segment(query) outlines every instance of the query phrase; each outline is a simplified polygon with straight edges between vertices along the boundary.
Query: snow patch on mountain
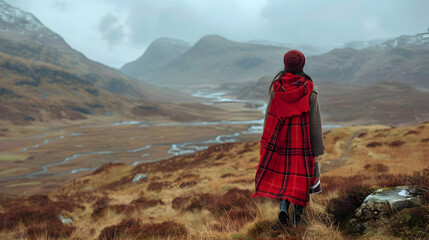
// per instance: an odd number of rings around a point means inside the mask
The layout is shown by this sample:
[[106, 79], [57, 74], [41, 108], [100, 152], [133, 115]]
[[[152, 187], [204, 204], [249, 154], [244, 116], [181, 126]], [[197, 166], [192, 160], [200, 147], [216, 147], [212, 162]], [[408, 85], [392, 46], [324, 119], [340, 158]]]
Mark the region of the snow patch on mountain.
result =
[[367, 48], [379, 49], [379, 50], [396, 48], [397, 47], [413, 47], [422, 46], [429, 47], [429, 32], [424, 32], [426, 33], [422, 33], [414, 35], [404, 35], [396, 38], [390, 39], [379, 39], [368, 41], [355, 41], [344, 44], [344, 48], [362, 49]]
[[23, 11], [10, 5], [2, 0], [0, 0], [0, 31], [5, 32], [14, 32], [19, 34], [32, 33], [36, 33], [38, 37], [43, 37], [45, 34], [56, 39], [59, 38], [56, 34], [52, 32], [48, 29], [35, 17], [31, 14]]

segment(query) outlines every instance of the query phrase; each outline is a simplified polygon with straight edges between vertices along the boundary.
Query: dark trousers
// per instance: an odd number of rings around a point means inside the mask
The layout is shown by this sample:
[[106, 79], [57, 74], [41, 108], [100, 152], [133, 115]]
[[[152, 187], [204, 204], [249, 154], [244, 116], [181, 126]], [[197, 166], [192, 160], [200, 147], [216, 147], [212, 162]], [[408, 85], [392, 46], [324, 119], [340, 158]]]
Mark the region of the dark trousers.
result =
[[[303, 210], [304, 210], [304, 206], [296, 205], [294, 205], [293, 214], [294, 214], [293, 221], [294, 219], [293, 225], [296, 226], [300, 223]], [[290, 203], [286, 198], [286, 200], [282, 200], [280, 203], [280, 214], [282, 211], [286, 213], [286, 216], [290, 216], [288, 214]], [[283, 224], [284, 219], [281, 219], [281, 220]], [[289, 221], [289, 219], [285, 219], [288, 221]]]

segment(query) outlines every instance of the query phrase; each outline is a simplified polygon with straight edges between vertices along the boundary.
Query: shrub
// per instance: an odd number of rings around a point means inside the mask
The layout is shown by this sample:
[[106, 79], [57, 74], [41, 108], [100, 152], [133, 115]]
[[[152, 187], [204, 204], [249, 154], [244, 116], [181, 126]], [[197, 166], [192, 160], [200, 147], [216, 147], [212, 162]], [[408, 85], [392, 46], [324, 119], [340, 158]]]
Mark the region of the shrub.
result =
[[226, 173], [220, 176], [222, 178], [234, 177], [237, 176], [233, 173]]
[[111, 169], [112, 169], [119, 166], [126, 166], [126, 164], [122, 163], [115, 163], [111, 162], [113, 163], [107, 163], [103, 165], [94, 171], [91, 175], [96, 175], [103, 172], [108, 171]]
[[429, 239], [429, 234], [427, 225], [429, 221], [429, 205], [419, 207], [404, 209], [399, 212], [397, 217], [392, 219], [388, 224], [389, 227], [395, 236], [399, 237], [403, 239]]
[[397, 147], [402, 145], [406, 143], [400, 140], [394, 140], [396, 141], [391, 141], [393, 142], [389, 143], [389, 146], [393, 147]]
[[404, 136], [410, 135], [413, 134], [418, 134], [420, 133], [414, 130], [409, 130], [408, 132], [403, 135]]
[[214, 195], [206, 193], [197, 193], [199, 194], [194, 194], [187, 196], [180, 197], [176, 197], [172, 202], [172, 208], [174, 209], [178, 209], [186, 211], [201, 210], [205, 207], [207, 208], [207, 205], [211, 205], [215, 199]]
[[372, 172], [388, 172], [389, 169], [388, 166], [385, 165], [381, 163], [378, 163], [374, 164], [366, 164], [364, 167], [365, 170]]
[[356, 185], [362, 184], [364, 180], [367, 178], [363, 175], [353, 175], [355, 176], [347, 177], [339, 177], [325, 176], [321, 176], [321, 181], [323, 192], [327, 193], [328, 192], [336, 192], [334, 191], [342, 192], [346, 189], [350, 187], [349, 184], [352, 183]]
[[93, 218], [99, 218], [105, 215], [106, 211], [109, 209], [114, 211], [117, 213], [131, 213], [136, 210], [139, 209], [145, 209], [156, 206], [157, 205], [164, 205], [163, 201], [159, 199], [154, 200], [152, 199], [146, 199], [145, 197], [141, 197], [139, 198], [134, 200], [129, 204], [128, 205], [124, 204], [120, 204], [108, 205], [111, 199], [107, 200], [104, 198], [100, 199], [92, 206], [96, 206], [95, 207], [91, 216]]
[[375, 147], [381, 146], [383, 144], [379, 142], [371, 142], [367, 144], [366, 147], [370, 148]]
[[154, 191], [158, 192], [162, 190], [163, 188], [167, 188], [171, 187], [171, 183], [167, 181], [163, 181], [165, 182], [152, 182], [148, 185], [147, 190], [150, 191]]
[[181, 188], [189, 187], [194, 186], [198, 183], [195, 181], [185, 181], [187, 182], [183, 182], [178, 186]]
[[43, 236], [47, 236], [55, 239], [61, 237], [69, 236], [73, 231], [75, 227], [63, 225], [59, 218], [62, 211], [72, 212], [76, 208], [84, 209], [84, 207], [73, 202], [64, 200], [56, 201], [51, 200], [47, 195], [34, 195], [26, 199], [14, 200], [3, 202], [1, 204], [5, 211], [4, 213], [0, 214], [0, 231], [8, 230], [12, 230], [22, 223], [27, 229], [27, 234], [31, 239]]
[[327, 212], [333, 215], [335, 220], [339, 223], [343, 223], [347, 218], [353, 214], [355, 210], [360, 206], [365, 197], [376, 190], [366, 185], [354, 185], [344, 191], [341, 191], [339, 197], [329, 200], [327, 207]]
[[403, 174], [387, 174], [383, 173], [376, 176], [376, 179], [375, 177], [378, 186], [383, 187], [393, 187], [406, 185], [408, 181], [407, 179], [408, 179], [407, 175]]
[[185, 236], [189, 233], [186, 228], [183, 224], [177, 223], [173, 221], [167, 221], [160, 223], [151, 223], [140, 225], [139, 221], [134, 219], [129, 220], [123, 220], [121, 223], [104, 228], [100, 234], [98, 239], [102, 240], [105, 239], [150, 239], [162, 237], [174, 237], [172, 238]]
[[361, 133], [356, 137], [361, 138], [362, 138], [368, 135], [368, 133], [367, 132], [363, 132]]
[[415, 188], [416, 192], [415, 193], [416, 195], [421, 196], [424, 203], [429, 203], [429, 166], [421, 171], [414, 172], [412, 176], [408, 177], [409, 185], [414, 188]]

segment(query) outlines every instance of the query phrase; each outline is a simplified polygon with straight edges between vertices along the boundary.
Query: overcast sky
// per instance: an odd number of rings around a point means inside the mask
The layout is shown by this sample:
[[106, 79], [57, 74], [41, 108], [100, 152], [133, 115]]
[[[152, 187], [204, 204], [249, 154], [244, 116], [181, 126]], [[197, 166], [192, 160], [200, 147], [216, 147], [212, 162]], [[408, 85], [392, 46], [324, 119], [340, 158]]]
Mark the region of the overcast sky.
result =
[[167, 37], [181, 39], [193, 44], [206, 34], [217, 34], [235, 41], [266, 40], [275, 42], [318, 45], [336, 45], [355, 40], [366, 40], [395, 37], [406, 34], [414, 34], [427, 31], [429, 24], [429, 0], [30, 0], [5, 0], [10, 4], [33, 14], [46, 26], [63, 37], [69, 45], [91, 59], [116, 68], [139, 57], [152, 41], [160, 37]]

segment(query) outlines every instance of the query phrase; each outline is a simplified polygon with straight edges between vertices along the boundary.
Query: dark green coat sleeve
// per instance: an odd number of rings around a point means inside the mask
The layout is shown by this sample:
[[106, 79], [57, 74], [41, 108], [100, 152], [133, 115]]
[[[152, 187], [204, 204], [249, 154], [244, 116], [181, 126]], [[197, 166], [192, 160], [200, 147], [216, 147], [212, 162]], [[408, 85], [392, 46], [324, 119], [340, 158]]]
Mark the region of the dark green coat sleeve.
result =
[[323, 138], [323, 136], [321, 118], [320, 110], [317, 98], [317, 95], [318, 91], [316, 87], [314, 87], [313, 91], [310, 95], [309, 99], [310, 107], [309, 119], [310, 127], [310, 136], [312, 152], [313, 156], [318, 156], [324, 154], [325, 148]]

